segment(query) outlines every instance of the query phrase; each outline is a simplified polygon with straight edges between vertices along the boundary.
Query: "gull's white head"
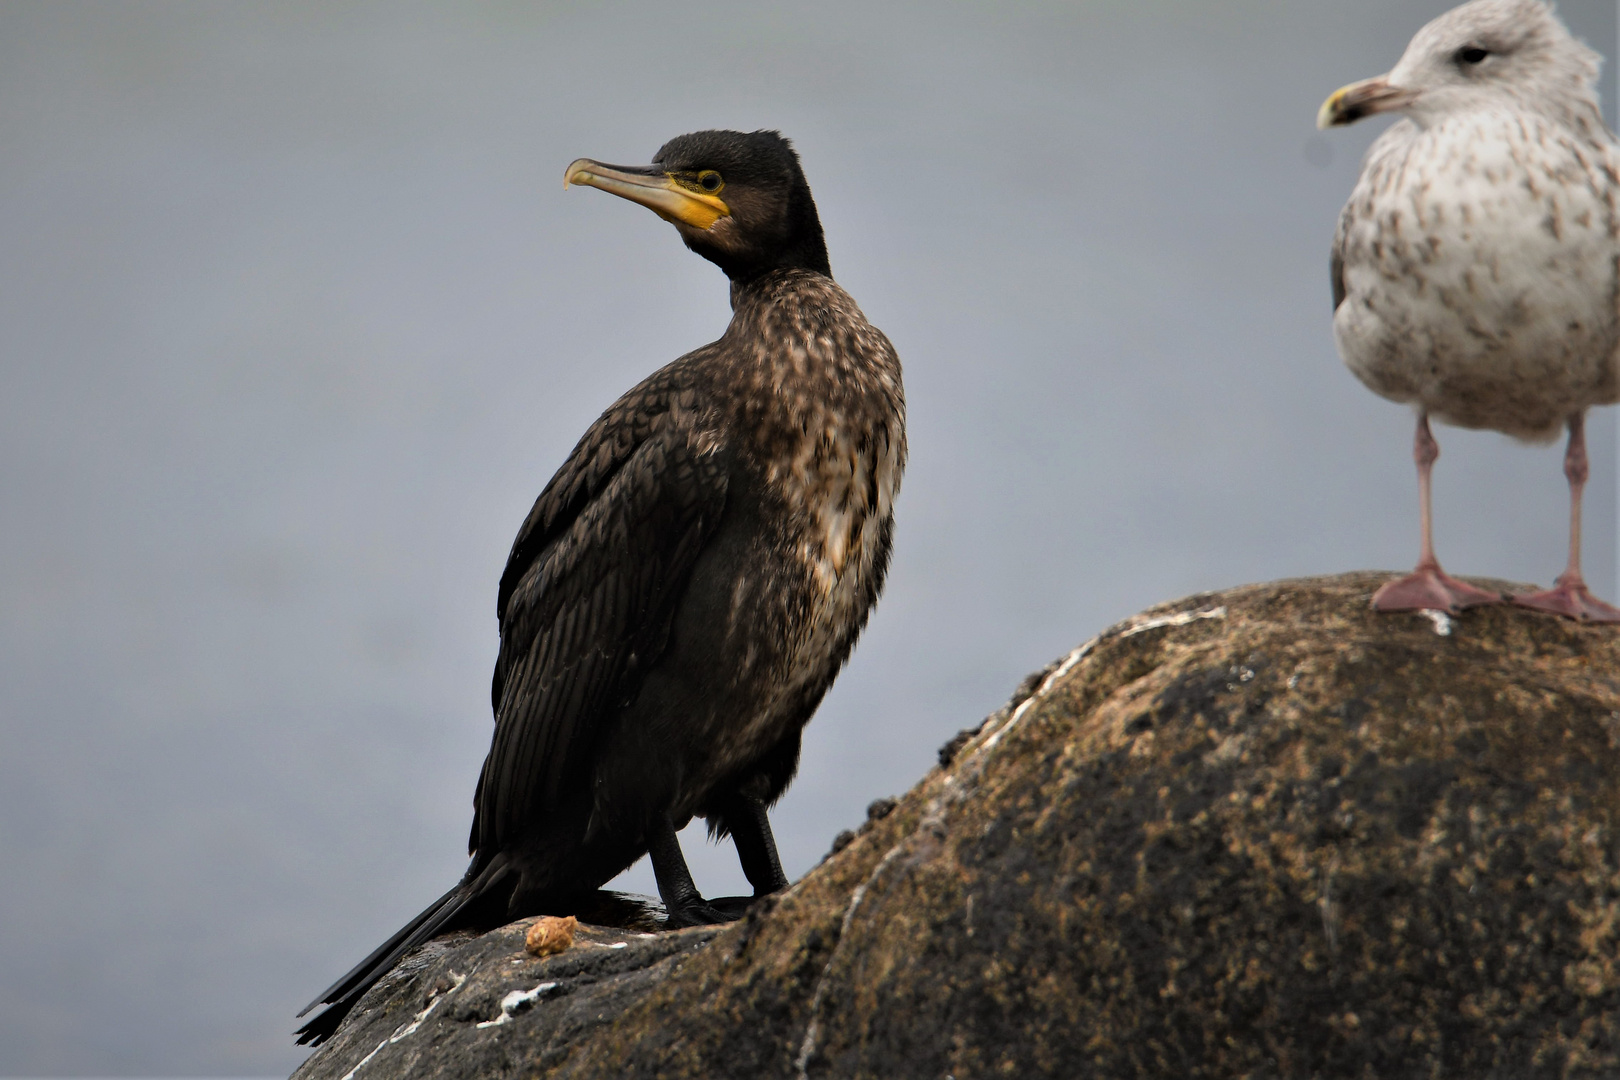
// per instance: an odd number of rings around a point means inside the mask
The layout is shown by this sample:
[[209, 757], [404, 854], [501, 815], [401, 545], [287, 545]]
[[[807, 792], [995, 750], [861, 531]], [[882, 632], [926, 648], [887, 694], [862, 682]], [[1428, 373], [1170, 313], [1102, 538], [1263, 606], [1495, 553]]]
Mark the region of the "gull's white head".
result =
[[1571, 35], [1544, 0], [1473, 0], [1436, 18], [1417, 32], [1394, 68], [1386, 75], [1342, 87], [1325, 102], [1318, 115], [1319, 127], [1342, 125], [1380, 112], [1401, 112], [1426, 127], [1450, 115], [1494, 107], [1539, 111], [1571, 125], [1597, 117], [1595, 88], [1601, 57]]

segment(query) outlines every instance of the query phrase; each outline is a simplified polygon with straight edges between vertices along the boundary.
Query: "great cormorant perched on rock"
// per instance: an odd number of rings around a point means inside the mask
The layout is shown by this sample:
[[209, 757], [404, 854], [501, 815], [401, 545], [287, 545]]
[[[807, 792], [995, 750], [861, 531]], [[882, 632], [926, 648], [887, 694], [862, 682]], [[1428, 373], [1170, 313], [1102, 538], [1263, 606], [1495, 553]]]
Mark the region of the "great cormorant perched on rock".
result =
[[881, 590], [891, 548], [892, 508], [906, 458], [901, 370], [894, 348], [832, 279], [821, 226], [795, 151], [779, 133], [707, 131], [674, 138], [644, 167], [611, 167], [583, 158], [568, 166], [564, 183], [593, 186], [646, 206], [675, 226], [689, 248], [718, 265], [730, 279], [733, 318], [721, 339], [678, 358], [623, 396], [591, 426], [536, 501], [516, 539], [499, 587], [500, 650], [491, 687], [496, 727], [474, 798], [470, 867], [461, 881], [312, 1003], [332, 1006], [299, 1029], [300, 1042], [322, 1043], [362, 995], [409, 949], [452, 928], [488, 928], [537, 913], [565, 913], [644, 854], [649, 854], [671, 926], [724, 922], [738, 906], [706, 902], [692, 883], [676, 834], [694, 815], [706, 818], [712, 834], [732, 836], [755, 897], [786, 887], [766, 814], [797, 770], [802, 730], [843, 664]]

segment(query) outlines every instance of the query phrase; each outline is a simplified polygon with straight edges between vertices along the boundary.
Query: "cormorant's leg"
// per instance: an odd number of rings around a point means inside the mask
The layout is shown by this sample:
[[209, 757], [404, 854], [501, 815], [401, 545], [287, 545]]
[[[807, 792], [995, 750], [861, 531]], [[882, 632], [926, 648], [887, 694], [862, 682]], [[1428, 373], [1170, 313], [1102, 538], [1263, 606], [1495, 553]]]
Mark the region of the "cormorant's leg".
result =
[[735, 809], [727, 814], [726, 821], [737, 849], [742, 868], [757, 898], [787, 888], [788, 881], [782, 870], [764, 802], [751, 796], [739, 794], [733, 800]]
[[1421, 546], [1419, 563], [1410, 575], [1382, 586], [1373, 597], [1373, 607], [1380, 611], [1403, 611], [1435, 609], [1453, 612], [1469, 607], [1502, 602], [1502, 596], [1469, 585], [1444, 573], [1435, 556], [1432, 539], [1431, 490], [1432, 467], [1439, 455], [1439, 447], [1431, 432], [1427, 412], [1419, 412], [1414, 442], [1414, 457], [1419, 477]]
[[1620, 610], [1592, 596], [1585, 583], [1581, 571], [1581, 508], [1584, 485], [1590, 474], [1584, 435], [1584, 412], [1570, 416], [1568, 423], [1569, 436], [1564, 469], [1570, 490], [1571, 508], [1570, 519], [1569, 561], [1565, 572], [1556, 580], [1554, 589], [1512, 597], [1514, 604], [1585, 621], [1620, 622]]
[[667, 913], [667, 925], [672, 928], [717, 924], [732, 921], [730, 917], [710, 906], [697, 890], [683, 855], [672, 821], [666, 812], [654, 816], [647, 833], [648, 848], [660, 896]]

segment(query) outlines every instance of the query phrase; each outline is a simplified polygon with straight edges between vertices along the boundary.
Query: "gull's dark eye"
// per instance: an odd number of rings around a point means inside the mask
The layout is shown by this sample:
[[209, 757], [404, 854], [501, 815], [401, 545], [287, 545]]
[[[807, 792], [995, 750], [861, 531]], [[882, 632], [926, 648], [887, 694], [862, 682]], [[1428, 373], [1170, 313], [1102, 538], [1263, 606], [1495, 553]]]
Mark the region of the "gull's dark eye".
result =
[[705, 192], [712, 193], [718, 192], [723, 186], [723, 179], [717, 171], [707, 170], [700, 173], [698, 177], [698, 183]]
[[1458, 50], [1455, 56], [1456, 62], [1462, 65], [1476, 65], [1482, 62], [1489, 54], [1488, 50], [1475, 46], [1469, 46]]

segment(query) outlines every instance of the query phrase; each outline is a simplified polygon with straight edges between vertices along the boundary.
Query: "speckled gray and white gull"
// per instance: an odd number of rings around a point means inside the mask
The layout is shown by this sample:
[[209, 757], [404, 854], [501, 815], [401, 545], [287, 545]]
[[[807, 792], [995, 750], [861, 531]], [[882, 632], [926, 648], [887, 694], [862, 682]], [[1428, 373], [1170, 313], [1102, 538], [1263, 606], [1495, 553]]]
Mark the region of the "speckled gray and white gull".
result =
[[1620, 148], [1602, 121], [1594, 90], [1601, 58], [1573, 37], [1542, 0], [1474, 0], [1423, 26], [1389, 74], [1343, 87], [1328, 99], [1318, 118], [1322, 127], [1345, 124], [1381, 111], [1405, 115], [1372, 145], [1338, 226], [1332, 252], [1335, 338], [1346, 365], [1370, 390], [1418, 410], [1416, 448], [1422, 502], [1423, 553], [1416, 573], [1379, 593], [1382, 609], [1458, 608], [1499, 599], [1441, 573], [1430, 543], [1427, 479], [1438, 450], [1428, 426], [1429, 416], [1463, 427], [1495, 429], [1524, 440], [1549, 440], [1566, 424], [1572, 436], [1565, 469], [1572, 488], [1571, 563], [1557, 590], [1526, 599], [1534, 606], [1582, 618], [1620, 618], [1620, 613], [1588, 597], [1579, 579], [1579, 494], [1587, 472], [1582, 421], [1588, 407], [1620, 401], [1620, 230], [1617, 226]]

